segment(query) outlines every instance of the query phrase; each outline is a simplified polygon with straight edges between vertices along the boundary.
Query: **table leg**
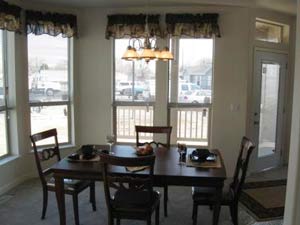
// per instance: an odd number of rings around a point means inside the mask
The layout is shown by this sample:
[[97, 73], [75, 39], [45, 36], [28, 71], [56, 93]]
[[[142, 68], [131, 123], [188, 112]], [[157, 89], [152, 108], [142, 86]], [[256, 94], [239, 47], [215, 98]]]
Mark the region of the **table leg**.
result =
[[60, 221], [60, 225], [66, 225], [66, 221], [65, 206], [64, 186], [63, 178], [55, 176], [54, 175], [55, 180], [55, 184], [56, 196], [59, 213]]
[[216, 202], [214, 206], [213, 215], [213, 225], [218, 225], [220, 212], [221, 207], [222, 195], [222, 191], [223, 187], [217, 187], [216, 190]]

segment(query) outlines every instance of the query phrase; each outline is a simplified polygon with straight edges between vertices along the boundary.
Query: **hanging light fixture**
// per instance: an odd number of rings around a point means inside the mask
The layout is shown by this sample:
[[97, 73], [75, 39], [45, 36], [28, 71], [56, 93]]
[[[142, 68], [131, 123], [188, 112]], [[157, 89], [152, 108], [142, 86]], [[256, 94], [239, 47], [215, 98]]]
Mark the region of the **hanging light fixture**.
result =
[[[144, 59], [147, 63], [151, 60], [161, 60], [166, 62], [174, 59], [173, 54], [170, 52], [168, 47], [164, 47], [161, 51], [156, 45], [156, 41], [154, 39], [150, 40], [150, 36], [148, 26], [148, 15], [146, 15], [146, 28], [145, 26], [146, 33], [144, 43], [139, 39], [137, 38], [131, 38], [129, 41], [129, 45], [127, 49], [123, 55], [122, 59], [130, 61]], [[138, 44], [137, 46], [138, 52], [135, 47], [135, 43], [139, 43]], [[142, 53], [138, 53], [139, 50]], [[132, 41], [132, 46], [131, 44]]]

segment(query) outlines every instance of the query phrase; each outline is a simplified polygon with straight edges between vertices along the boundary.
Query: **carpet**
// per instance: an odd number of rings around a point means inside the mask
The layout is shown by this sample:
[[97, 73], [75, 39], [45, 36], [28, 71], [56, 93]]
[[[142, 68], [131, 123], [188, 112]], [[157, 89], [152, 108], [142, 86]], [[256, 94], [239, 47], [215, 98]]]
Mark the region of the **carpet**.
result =
[[[0, 225], [59, 225], [58, 211], [54, 192], [49, 194], [48, 208], [45, 221], [40, 219], [42, 202], [42, 190], [40, 182], [37, 178], [24, 182], [0, 197], [3, 201], [0, 200]], [[160, 218], [160, 225], [192, 225], [192, 203], [191, 187], [179, 187], [169, 186], [168, 217], [163, 217], [163, 207], [161, 207]], [[103, 182], [96, 182], [96, 191], [97, 211], [93, 213], [89, 199], [89, 190], [86, 190], [79, 194], [79, 203], [80, 225], [107, 225], [107, 212], [104, 195]], [[248, 214], [241, 206], [239, 209], [239, 225], [282, 225], [282, 220], [263, 222], [256, 222], [253, 217]], [[207, 206], [199, 206], [198, 213], [198, 225], [208, 225], [212, 224], [212, 220], [213, 214]], [[71, 196], [66, 196], [66, 209], [67, 225], [74, 225], [72, 202]], [[229, 209], [226, 205], [221, 210], [219, 225], [232, 225]], [[123, 220], [120, 225], [146, 225], [144, 221]], [[154, 217], [152, 224], [154, 225]], [[158, 190], [162, 190], [160, 187]]]
[[248, 210], [251, 215], [258, 221], [273, 220], [283, 218], [284, 210], [285, 199], [286, 189], [286, 180], [272, 180], [274, 181], [253, 182], [245, 184], [241, 194], [240, 201]]

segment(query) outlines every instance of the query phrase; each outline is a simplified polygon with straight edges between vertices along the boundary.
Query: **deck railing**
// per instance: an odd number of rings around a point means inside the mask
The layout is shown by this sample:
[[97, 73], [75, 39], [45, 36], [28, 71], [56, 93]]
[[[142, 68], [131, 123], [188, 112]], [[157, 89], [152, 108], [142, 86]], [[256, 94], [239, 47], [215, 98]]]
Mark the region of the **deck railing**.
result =
[[188, 105], [171, 106], [169, 109], [170, 117], [170, 123], [173, 128], [172, 141], [174, 143], [179, 143], [177, 142], [186, 143], [192, 145], [198, 145], [209, 146], [209, 140], [210, 122], [211, 114], [210, 105], [206, 104], [202, 106]]
[[[185, 106], [185, 107], [169, 107], [170, 124], [173, 128], [172, 133], [172, 144], [175, 144], [179, 142], [184, 142], [188, 144], [203, 145], [208, 145], [209, 139], [208, 141], [210, 126], [210, 106], [204, 106], [198, 107], [194, 106], [190, 107]], [[153, 126], [153, 106], [115, 106], [116, 122], [116, 126], [117, 142], [135, 142], [136, 135], [135, 132], [135, 125]], [[147, 140], [151, 140], [153, 136], [150, 134], [141, 134], [142, 139]]]
[[[116, 117], [117, 119], [116, 130], [118, 142], [134, 142], [136, 137], [135, 130], [135, 125], [152, 126], [153, 124], [153, 107], [151, 106], [117, 106], [116, 109]], [[152, 134], [145, 134], [141, 134], [142, 139], [143, 139], [147, 140], [152, 138]]]

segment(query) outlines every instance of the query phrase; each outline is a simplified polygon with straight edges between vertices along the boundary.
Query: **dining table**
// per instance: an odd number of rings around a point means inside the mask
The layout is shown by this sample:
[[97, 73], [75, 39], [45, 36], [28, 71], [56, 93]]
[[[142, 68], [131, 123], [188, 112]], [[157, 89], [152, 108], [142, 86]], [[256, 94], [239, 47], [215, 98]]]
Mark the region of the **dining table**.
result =
[[[176, 147], [165, 148], [160, 147], [153, 150], [156, 157], [154, 168], [154, 186], [170, 185], [177, 186], [194, 186], [211, 187], [215, 188], [215, 195], [216, 201], [213, 207], [212, 220], [212, 225], [216, 225], [218, 224], [221, 205], [222, 191], [226, 177], [226, 171], [222, 157], [221, 151], [216, 149], [211, 151], [219, 157], [221, 166], [217, 168], [188, 167], [183, 163], [179, 163], [179, 154]], [[87, 180], [102, 181], [102, 167], [101, 156], [99, 161], [82, 162], [80, 161], [72, 161], [67, 157], [54, 164], [51, 168], [52, 173], [55, 180], [56, 194], [60, 221], [60, 225], [66, 225], [65, 199], [64, 192], [64, 179], [72, 179]], [[119, 145], [117, 144], [112, 146], [111, 151], [113, 155], [121, 157], [137, 157], [135, 147], [127, 145]], [[125, 176], [132, 173], [123, 167], [112, 166], [110, 168], [110, 172]], [[94, 145], [94, 148], [99, 150], [104, 149], [108, 150], [108, 146], [104, 145]], [[141, 176], [145, 175], [146, 171], [140, 171], [138, 172], [134, 172], [135, 176], [141, 175]], [[188, 149], [188, 152], [192, 151], [194, 149]]]

